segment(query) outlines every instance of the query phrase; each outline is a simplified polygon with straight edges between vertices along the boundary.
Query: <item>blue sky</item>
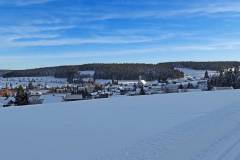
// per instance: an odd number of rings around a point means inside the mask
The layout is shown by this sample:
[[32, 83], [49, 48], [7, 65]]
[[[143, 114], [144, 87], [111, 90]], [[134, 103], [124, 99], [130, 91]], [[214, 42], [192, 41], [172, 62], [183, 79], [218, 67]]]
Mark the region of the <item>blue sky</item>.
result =
[[0, 68], [9, 69], [19, 69], [72, 64], [95, 63], [107, 63], [116, 62], [120, 63], [129, 62], [135, 62], [154, 63], [170, 61], [190, 61], [240, 60], [240, 20], [240, 2], [232, 0], [193, 0], [189, 1], [175, 0], [76, 0], [0, 0]]

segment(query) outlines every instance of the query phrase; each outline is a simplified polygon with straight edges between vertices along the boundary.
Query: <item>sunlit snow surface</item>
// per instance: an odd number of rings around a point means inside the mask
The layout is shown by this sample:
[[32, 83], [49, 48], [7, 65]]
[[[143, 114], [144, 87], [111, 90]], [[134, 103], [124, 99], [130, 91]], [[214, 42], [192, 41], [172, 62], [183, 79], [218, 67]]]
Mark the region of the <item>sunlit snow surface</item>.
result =
[[[176, 68], [176, 69], [181, 71], [183, 72], [185, 76], [190, 76], [194, 78], [199, 79], [204, 78], [206, 70], [197, 70], [186, 68]], [[219, 74], [215, 71], [209, 71], [208, 69], [208, 72], [209, 76], [215, 75]]]
[[117, 98], [54, 104], [47, 104], [36, 106], [5, 108], [0, 108], [0, 158], [6, 160], [14, 160], [18, 159], [25, 160], [110, 160], [217, 160], [228, 160], [239, 159], [240, 153], [240, 90], [232, 91], [206, 92], [193, 93], [158, 95], [131, 97], [121, 97]]

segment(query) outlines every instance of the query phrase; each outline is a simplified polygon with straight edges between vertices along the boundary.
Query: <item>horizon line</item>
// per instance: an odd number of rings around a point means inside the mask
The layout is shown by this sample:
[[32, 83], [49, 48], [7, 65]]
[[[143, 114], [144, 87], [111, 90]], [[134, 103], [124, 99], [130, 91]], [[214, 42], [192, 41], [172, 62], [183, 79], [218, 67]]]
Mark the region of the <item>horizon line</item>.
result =
[[199, 63], [209, 63], [213, 62], [211, 63], [218, 62], [239, 62], [240, 64], [240, 61], [228, 60], [222, 61], [224, 60], [218, 60], [202, 61], [198, 61], [190, 60], [188, 61], [169, 61], [154, 63], [147, 63], [135, 62], [137, 63], [133, 62], [116, 62], [108, 63], [110, 62], [104, 63], [105, 62], [94, 63], [90, 63], [74, 64], [59, 65], [51, 66], [34, 67], [30, 68], [16, 69], [1, 69], [0, 67], [0, 71], [16, 71], [29, 70], [40, 69], [47, 68], [64, 67], [77, 66], [86, 65], [103, 64], [109, 65], [112, 64], [150, 64], [155, 65], [159, 64], [176, 63], [180, 63], [180, 62], [184, 63], [188, 62]]

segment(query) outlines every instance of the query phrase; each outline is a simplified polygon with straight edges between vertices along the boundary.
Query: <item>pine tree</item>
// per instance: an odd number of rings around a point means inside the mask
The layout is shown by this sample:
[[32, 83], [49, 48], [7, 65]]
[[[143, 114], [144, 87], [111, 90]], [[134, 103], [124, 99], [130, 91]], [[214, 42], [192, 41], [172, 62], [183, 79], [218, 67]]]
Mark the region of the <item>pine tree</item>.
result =
[[209, 79], [209, 75], [207, 69], [205, 73], [204, 79]]
[[146, 94], [142, 85], [140, 92], [140, 95], [145, 95]]
[[189, 89], [193, 89], [194, 88], [192, 84], [193, 83], [188, 83], [187, 89], [188, 88]]
[[183, 85], [181, 83], [179, 86], [179, 89], [183, 89]]
[[28, 95], [24, 90], [22, 86], [19, 86], [17, 89], [17, 93], [15, 99], [15, 104], [19, 106], [22, 105], [28, 105], [29, 104]]

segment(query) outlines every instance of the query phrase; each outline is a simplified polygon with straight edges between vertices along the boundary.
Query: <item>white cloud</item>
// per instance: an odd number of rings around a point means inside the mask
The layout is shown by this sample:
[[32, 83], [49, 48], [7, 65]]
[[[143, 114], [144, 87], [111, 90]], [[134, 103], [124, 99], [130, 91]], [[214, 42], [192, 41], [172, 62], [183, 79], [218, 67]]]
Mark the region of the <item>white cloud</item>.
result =
[[[12, 26], [0, 27], [0, 41], [1, 45], [0, 48], [33, 47], [59, 46], [68, 45], [72, 45], [95, 44], [130, 44], [135, 43], [152, 42], [154, 39], [148, 36], [137, 35], [131, 34], [127, 35], [115, 34], [107, 34], [99, 36], [100, 35], [95, 34], [88, 37], [82, 37], [80, 36], [72, 37], [62, 34], [63, 33], [70, 29], [76, 28], [76, 26], [72, 25], [60, 26], [62, 25], [52, 26], [41, 26], [25, 25], [20, 26]], [[162, 39], [169, 38], [169, 35], [164, 35], [159, 38]]]
[[41, 26], [25, 25], [21, 25], [19, 26], [4, 26], [0, 27], [0, 33], [32, 33], [48, 31], [55, 31], [71, 29], [75, 28], [77, 26], [71, 25], [66, 25], [60, 26], [62, 25], [56, 26]]
[[204, 5], [199, 4], [198, 6], [193, 6], [195, 5], [189, 6], [184, 6], [187, 8], [183, 9], [172, 9], [165, 10], [161, 9], [155, 10], [157, 9], [145, 10], [136, 10], [123, 12], [107, 11], [106, 10], [99, 13], [93, 12], [92, 10], [88, 12], [81, 13], [81, 11], [77, 12], [75, 11], [72, 13], [75, 13], [79, 15], [85, 14], [86, 16], [87, 14], [91, 21], [92, 20], [100, 20], [121, 19], [130, 19], [151, 18], [165, 18], [183, 16], [200, 16], [198, 15], [205, 16], [221, 14], [225, 13], [229, 15], [221, 15], [224, 16], [236, 16], [236, 14], [240, 14], [240, 3], [234, 3], [228, 2], [230, 3], [212, 3]]
[[[125, 56], [134, 55], [138, 56], [145, 55], [152, 55], [156, 54], [157, 55], [163, 53], [190, 53], [201, 52], [205, 53], [205, 52], [209, 53], [210, 52], [215, 53], [221, 51], [227, 51], [231, 52], [234, 51], [238, 51], [240, 48], [240, 40], [221, 40], [223, 41], [218, 41], [207, 44], [194, 44], [172, 45], [161, 45], [153, 47], [151, 46], [146, 46], [142, 48], [128, 49], [119, 49], [121, 48], [115, 49], [106, 50], [94, 51], [90, 51], [68, 52], [63, 52], [59, 51], [56, 57], [56, 54], [48, 54], [46, 53], [42, 55], [40, 54], [29, 54], [26, 56], [22, 55], [16, 56], [7, 55], [9, 56], [0, 56], [0, 60], [24, 60], [28, 59], [30, 60], [35, 58], [36, 59], [54, 59], [58, 58], [61, 59], [82, 58], [92, 58], [102, 56], [102, 57], [106, 57], [110, 56], [111, 57], [120, 56], [124, 57]], [[82, 43], [86, 43], [84, 42], [79, 42]]]
[[133, 37], [130, 36], [126, 37], [103, 37], [83, 38], [67, 38], [47, 39], [40, 40], [24, 41], [15, 41], [14, 39], [10, 39], [10, 38], [6, 41], [2, 42], [1, 48], [2, 47], [7, 48], [26, 47], [38, 47], [55, 46], [74, 45], [93, 44], [125, 44], [136, 43], [151, 42], [152, 40], [151, 38], [143, 37]]
[[[69, 25], [71, 26], [36, 26], [28, 25], [24, 25], [22, 26], [10, 26], [0, 27], [0, 35], [1, 39], [0, 40], [1, 44], [1, 48], [8, 47], [12, 47], [16, 46], [14, 44], [18, 43], [18, 41], [20, 41], [28, 39], [45, 39], [45, 40], [57, 38], [61, 36], [58, 32], [63, 31], [74, 28], [76, 26]], [[28, 41], [29, 44], [32, 41]]]

